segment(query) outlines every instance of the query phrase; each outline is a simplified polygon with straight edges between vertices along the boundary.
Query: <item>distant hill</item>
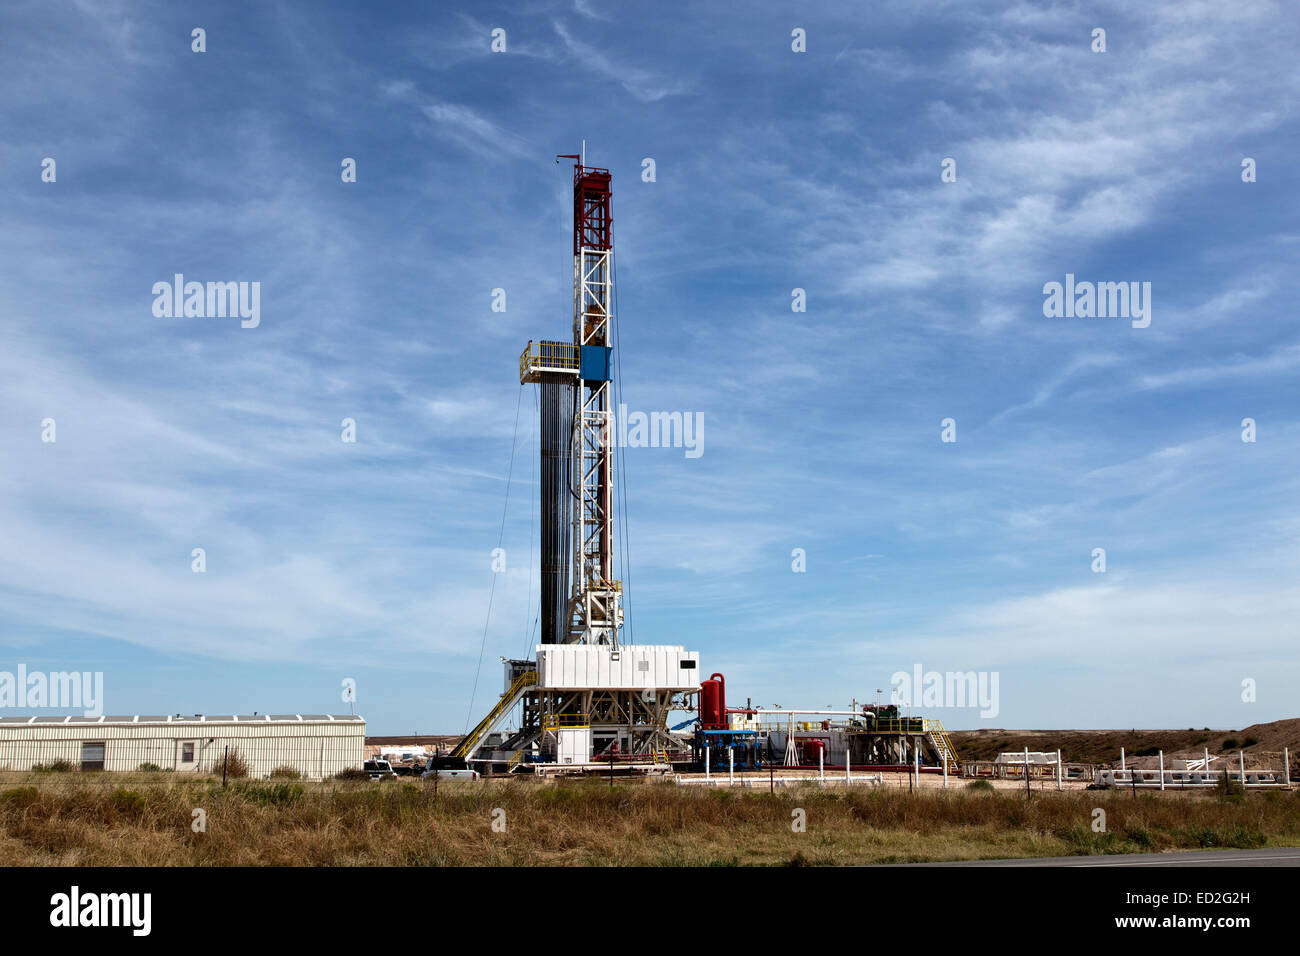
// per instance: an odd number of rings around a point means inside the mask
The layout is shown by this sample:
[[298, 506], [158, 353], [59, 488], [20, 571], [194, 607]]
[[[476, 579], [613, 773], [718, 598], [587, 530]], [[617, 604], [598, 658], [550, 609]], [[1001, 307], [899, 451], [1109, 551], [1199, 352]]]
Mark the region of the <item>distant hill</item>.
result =
[[1141, 767], [1157, 764], [1156, 751], [1163, 750], [1166, 758], [1198, 755], [1208, 748], [1211, 754], [1223, 756], [1245, 750], [1247, 765], [1266, 759], [1270, 766], [1286, 746], [1291, 751], [1291, 767], [1300, 769], [1300, 717], [1256, 724], [1240, 729], [1132, 730], [1034, 730], [988, 729], [949, 732], [961, 759], [994, 760], [999, 753], [1020, 750], [1052, 752], [1059, 749], [1066, 762], [1105, 764], [1118, 764], [1121, 746], [1130, 764]]

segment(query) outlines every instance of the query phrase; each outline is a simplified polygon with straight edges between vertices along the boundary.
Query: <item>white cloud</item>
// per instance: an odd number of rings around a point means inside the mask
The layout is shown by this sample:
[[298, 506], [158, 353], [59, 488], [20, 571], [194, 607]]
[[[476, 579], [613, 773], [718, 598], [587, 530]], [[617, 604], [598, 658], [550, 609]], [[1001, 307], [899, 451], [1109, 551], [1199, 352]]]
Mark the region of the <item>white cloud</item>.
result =
[[585, 68], [604, 78], [618, 83], [635, 98], [644, 102], [655, 102], [668, 96], [679, 95], [690, 90], [690, 84], [682, 79], [668, 80], [649, 70], [614, 61], [610, 56], [573, 36], [563, 24], [557, 21], [553, 24], [555, 30], [562, 40], [568, 53]]
[[503, 130], [479, 113], [467, 107], [455, 104], [434, 102], [422, 105], [420, 109], [435, 125], [443, 135], [480, 156], [500, 159], [503, 155], [518, 158], [529, 158], [535, 154], [521, 138], [516, 135]]

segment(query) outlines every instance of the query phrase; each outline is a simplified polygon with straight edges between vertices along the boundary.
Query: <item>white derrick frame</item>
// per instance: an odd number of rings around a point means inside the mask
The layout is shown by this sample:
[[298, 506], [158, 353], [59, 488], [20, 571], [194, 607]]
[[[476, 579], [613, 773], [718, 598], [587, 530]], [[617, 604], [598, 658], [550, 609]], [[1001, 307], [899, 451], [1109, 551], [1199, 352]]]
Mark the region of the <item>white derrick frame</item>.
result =
[[[573, 511], [573, 552], [571, 570], [570, 642], [618, 646], [618, 632], [623, 620], [619, 584], [613, 580], [613, 546], [614, 538], [612, 496], [614, 466], [612, 409], [609, 380], [588, 383], [578, 379], [572, 450], [572, 472], [578, 483], [578, 500]], [[574, 340], [576, 345], [610, 348], [613, 292], [612, 249], [602, 250], [581, 246], [574, 259]]]

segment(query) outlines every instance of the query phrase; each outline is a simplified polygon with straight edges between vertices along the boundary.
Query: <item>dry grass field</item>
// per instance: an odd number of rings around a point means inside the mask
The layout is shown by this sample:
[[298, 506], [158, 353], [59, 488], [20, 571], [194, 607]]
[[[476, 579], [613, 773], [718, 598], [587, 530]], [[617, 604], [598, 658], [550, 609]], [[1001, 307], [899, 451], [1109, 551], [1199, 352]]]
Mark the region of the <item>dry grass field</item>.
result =
[[[798, 788], [774, 793], [679, 787], [670, 783], [585, 781], [547, 784], [523, 779], [449, 783], [357, 782], [233, 781], [223, 789], [219, 779], [153, 774], [4, 774], [0, 784], [0, 865], [395, 865], [832, 865], [1134, 852], [1186, 849], [1300, 845], [1300, 793], [1200, 794], [1142, 794], [1108, 791], [1017, 793], [967, 788], [919, 791]], [[1094, 807], [1106, 810], [1106, 833], [1092, 830]], [[806, 815], [806, 832], [793, 831], [796, 809]], [[206, 829], [194, 831], [195, 810], [202, 810]]]

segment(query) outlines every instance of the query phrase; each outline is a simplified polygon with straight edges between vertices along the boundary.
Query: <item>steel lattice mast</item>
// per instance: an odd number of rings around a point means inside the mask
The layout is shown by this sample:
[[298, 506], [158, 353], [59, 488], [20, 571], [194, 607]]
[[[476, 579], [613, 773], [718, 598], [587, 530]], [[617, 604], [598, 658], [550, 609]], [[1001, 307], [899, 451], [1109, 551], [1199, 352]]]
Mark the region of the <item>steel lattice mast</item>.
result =
[[[562, 155], [574, 160], [573, 221], [574, 290], [572, 344], [548, 341], [528, 345], [520, 359], [520, 381], [542, 384], [542, 496], [543, 530], [541, 546], [544, 625], [542, 643], [579, 643], [617, 646], [622, 619], [621, 582], [614, 577], [613, 487], [614, 473], [612, 380], [613, 254], [610, 171], [586, 165], [581, 155]], [[557, 433], [571, 415], [571, 433], [566, 437]], [[568, 568], [560, 567], [567, 549]]]
[[[699, 654], [680, 645], [620, 643], [622, 584], [614, 576], [614, 509], [615, 419], [612, 383], [614, 284], [610, 171], [585, 165], [585, 155], [557, 157], [573, 160], [573, 312], [571, 341], [530, 341], [520, 358], [520, 382], [539, 384], [541, 639], [532, 658], [504, 659], [504, 690], [494, 708], [458, 743], [451, 756], [495, 771], [552, 774], [603, 772], [667, 773], [676, 765], [708, 759], [711, 745], [733, 755], [739, 747], [751, 767], [764, 746], [776, 755], [775, 745], [762, 741], [754, 708], [727, 708], [721, 674], [700, 681]], [[786, 712], [780, 715], [785, 765], [796, 765], [815, 739], [818, 763], [834, 738], [848, 777], [855, 755], [867, 763], [899, 763], [928, 740], [947, 770], [956, 754], [941, 724], [917, 718], [879, 720], [878, 709], [870, 712], [869, 727], [855, 701], [846, 723], [808, 730], [802, 744], [792, 713], [828, 714], [832, 711]], [[698, 711], [702, 727], [691, 741], [667, 725], [673, 710]], [[731, 717], [743, 712], [745, 723], [737, 727]], [[513, 713], [519, 713], [518, 726], [506, 725]], [[690, 702], [698, 694], [704, 699], [698, 707]]]
[[[539, 384], [541, 634], [534, 658], [504, 661], [505, 692], [490, 712], [453, 750], [454, 757], [507, 772], [564, 773], [622, 768], [629, 772], [662, 773], [671, 769], [670, 751], [680, 756], [684, 744], [666, 726], [670, 711], [687, 708], [690, 696], [699, 692], [699, 655], [678, 645], [636, 645], [620, 643], [622, 583], [615, 578], [613, 339], [613, 255], [610, 170], [586, 166], [584, 155], [557, 157], [573, 159], [573, 316], [571, 341], [530, 341], [520, 357], [520, 382]], [[517, 728], [497, 731], [517, 708], [520, 715]]]

